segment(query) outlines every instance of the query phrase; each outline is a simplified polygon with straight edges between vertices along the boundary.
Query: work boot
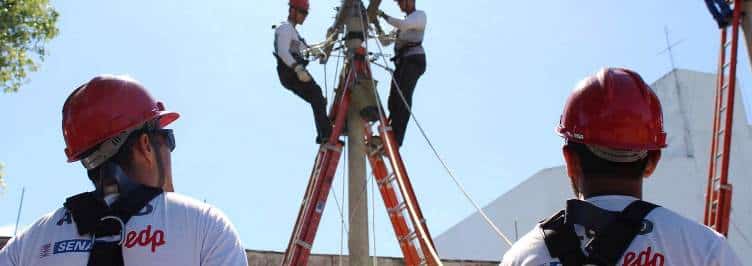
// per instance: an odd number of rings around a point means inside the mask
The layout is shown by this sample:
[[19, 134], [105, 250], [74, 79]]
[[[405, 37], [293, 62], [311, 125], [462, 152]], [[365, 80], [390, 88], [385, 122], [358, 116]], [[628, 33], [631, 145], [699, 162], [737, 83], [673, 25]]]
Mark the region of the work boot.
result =
[[369, 106], [360, 110], [360, 117], [369, 122], [373, 122], [379, 120], [380, 117], [378, 108], [375, 106]]
[[383, 152], [384, 149], [383, 144], [384, 146], [383, 141], [379, 135], [372, 135], [367, 144], [368, 150], [369, 148], [369, 153], [380, 152], [384, 153]]

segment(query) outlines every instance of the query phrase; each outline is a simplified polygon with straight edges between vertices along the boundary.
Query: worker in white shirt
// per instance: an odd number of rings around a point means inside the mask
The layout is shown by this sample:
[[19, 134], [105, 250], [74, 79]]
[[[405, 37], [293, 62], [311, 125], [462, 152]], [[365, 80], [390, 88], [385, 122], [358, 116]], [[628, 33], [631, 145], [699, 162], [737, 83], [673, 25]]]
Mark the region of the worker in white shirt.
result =
[[48, 265], [73, 266], [154, 266], [169, 265], [192, 266], [248, 266], [247, 258], [236, 231], [224, 214], [212, 206], [173, 192], [171, 153], [176, 146], [172, 130], [164, 128], [179, 118], [179, 113], [165, 110], [164, 104], [156, 101], [138, 81], [124, 76], [103, 75], [94, 78], [73, 91], [62, 106], [62, 126], [68, 162], [81, 161], [96, 190], [69, 197], [61, 208], [44, 216], [19, 235], [11, 239], [0, 252], [0, 266]]
[[427, 20], [425, 12], [416, 9], [415, 0], [397, 0], [400, 8], [407, 16], [403, 19], [393, 18], [382, 11], [379, 12], [379, 16], [396, 29], [396, 41], [394, 47], [395, 54], [393, 60], [395, 65], [388, 103], [388, 108], [390, 112], [390, 123], [397, 143], [402, 146], [404, 140], [406, 129], [410, 116], [410, 111], [412, 107], [412, 100], [415, 88], [419, 79], [426, 72], [426, 60], [425, 51], [422, 44], [426, 27]]
[[670, 210], [642, 200], [643, 179], [649, 177], [656, 168], [666, 143], [661, 105], [657, 96], [638, 74], [626, 69], [606, 68], [580, 82], [566, 102], [557, 131], [566, 140], [562, 150], [567, 170], [576, 198], [567, 201], [565, 209], [535, 226], [533, 230], [516, 242], [504, 256], [501, 265], [506, 266], [530, 265], [549, 265], [578, 266], [583, 265], [635, 265], [730, 266], [743, 265], [723, 236], [707, 227], [684, 217]]
[[299, 25], [303, 24], [308, 14], [309, 6], [309, 0], [290, 0], [287, 20], [275, 27], [274, 54], [277, 59], [277, 71], [281, 84], [286, 88], [310, 104], [312, 108], [317, 132], [316, 143], [323, 143], [327, 141], [331, 133], [332, 129], [331, 122], [327, 114], [326, 108], [327, 104], [322, 92], [321, 87], [315, 82], [306, 68], [308, 61], [304, 56], [303, 51], [309, 48], [304, 39], [300, 36], [295, 27]]

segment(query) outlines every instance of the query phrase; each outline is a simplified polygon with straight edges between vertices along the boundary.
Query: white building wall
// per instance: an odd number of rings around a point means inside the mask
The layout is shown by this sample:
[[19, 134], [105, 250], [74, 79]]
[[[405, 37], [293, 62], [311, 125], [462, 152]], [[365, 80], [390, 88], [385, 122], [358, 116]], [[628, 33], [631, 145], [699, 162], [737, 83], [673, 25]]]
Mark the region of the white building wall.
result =
[[[703, 221], [704, 197], [706, 187], [716, 79], [715, 75], [687, 70], [676, 70], [663, 77], [651, 85], [662, 102], [669, 147], [663, 151], [663, 157], [654, 175], [646, 181], [643, 194], [645, 199], [676, 211], [699, 222]], [[565, 200], [572, 197], [572, 191], [563, 166], [542, 170], [511, 190], [505, 193], [488, 205], [484, 209], [505, 234], [514, 238], [516, 221], [519, 236], [529, 231], [536, 223], [564, 207]], [[752, 261], [752, 192], [752, 131], [747, 122], [741, 97], [737, 91], [734, 122], [730, 173], [730, 181], [734, 187], [732, 207], [732, 223], [730, 227], [729, 242], [744, 261]], [[488, 227], [477, 213], [470, 216], [437, 237], [435, 241], [440, 255], [445, 258], [499, 260], [508, 247]], [[678, 90], [676, 80], [677, 76], [679, 83]]]

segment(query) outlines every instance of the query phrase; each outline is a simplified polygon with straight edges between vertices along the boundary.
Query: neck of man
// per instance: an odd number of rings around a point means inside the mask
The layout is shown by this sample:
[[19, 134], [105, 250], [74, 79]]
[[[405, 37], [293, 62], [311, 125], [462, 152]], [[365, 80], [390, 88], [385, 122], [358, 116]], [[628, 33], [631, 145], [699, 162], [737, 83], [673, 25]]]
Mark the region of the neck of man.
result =
[[297, 26], [297, 24], [292, 14], [290, 15], [289, 15], [287, 20], [293, 27]]
[[619, 178], [599, 177], [598, 178], [584, 179], [579, 188], [579, 197], [582, 199], [598, 196], [611, 195], [618, 195], [629, 196], [641, 199], [642, 197], [642, 180], [640, 179], [635, 180]]

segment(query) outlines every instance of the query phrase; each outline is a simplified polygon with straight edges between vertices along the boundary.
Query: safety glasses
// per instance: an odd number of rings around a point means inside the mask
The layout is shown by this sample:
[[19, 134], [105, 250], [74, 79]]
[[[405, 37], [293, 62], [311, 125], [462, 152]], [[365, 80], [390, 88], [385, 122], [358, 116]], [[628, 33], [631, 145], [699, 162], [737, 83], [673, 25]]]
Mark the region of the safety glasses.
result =
[[161, 136], [163, 140], [170, 150], [172, 152], [176, 148], [176, 144], [174, 134], [172, 129], [155, 129], [150, 132], [152, 132], [157, 135]]
[[308, 15], [308, 11], [303, 9], [296, 8], [297, 12], [301, 13], [302, 14], [307, 16]]

